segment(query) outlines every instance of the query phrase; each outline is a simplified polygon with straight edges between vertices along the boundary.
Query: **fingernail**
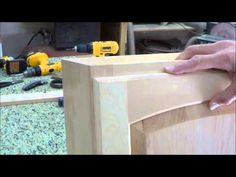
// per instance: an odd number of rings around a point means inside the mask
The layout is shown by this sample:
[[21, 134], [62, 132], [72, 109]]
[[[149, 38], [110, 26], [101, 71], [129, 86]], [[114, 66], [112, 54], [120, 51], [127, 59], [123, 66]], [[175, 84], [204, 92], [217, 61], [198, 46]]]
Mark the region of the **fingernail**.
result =
[[220, 106], [220, 105], [216, 103], [212, 103], [210, 106], [210, 110], [214, 110], [218, 107]]
[[173, 72], [175, 70], [175, 66], [168, 66], [164, 68], [166, 69], [166, 70], [170, 72]]

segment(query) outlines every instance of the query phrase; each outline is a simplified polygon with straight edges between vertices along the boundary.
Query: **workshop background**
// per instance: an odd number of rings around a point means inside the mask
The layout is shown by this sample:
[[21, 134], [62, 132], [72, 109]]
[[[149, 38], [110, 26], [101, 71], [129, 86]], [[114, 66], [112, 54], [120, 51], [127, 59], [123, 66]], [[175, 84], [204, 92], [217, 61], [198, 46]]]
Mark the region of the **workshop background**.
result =
[[[43, 103], [8, 106], [0, 106], [0, 154], [66, 154], [66, 139], [63, 107], [59, 107], [58, 102]], [[49, 57], [51, 62], [57, 62], [69, 57], [78, 57], [81, 55], [89, 55], [89, 53], [81, 53], [71, 50], [75, 45], [89, 43], [89, 42], [102, 40], [107, 38], [104, 34], [102, 24], [98, 22], [54, 23], [31, 23], [13, 22], [15, 23], [2, 22], [0, 25], [0, 57], [7, 56], [14, 58], [26, 52], [35, 52], [40, 51], [46, 53]], [[180, 52], [190, 45], [215, 42], [224, 39], [235, 39], [236, 23], [232, 22], [171, 22], [149, 23], [129, 22], [127, 25], [127, 40], [124, 47], [124, 55], [159, 53], [171, 53]], [[5, 87], [0, 89], [0, 98], [4, 95], [40, 92], [46, 93], [50, 91], [57, 91], [59, 88], [53, 88], [48, 84], [41, 85], [28, 91], [21, 90], [25, 84], [35, 80], [42, 80], [48, 83], [52, 80], [52, 75], [45, 76], [41, 76], [25, 78], [24, 82]], [[0, 81], [11, 81], [13, 77], [8, 75], [3, 67], [0, 71]]]

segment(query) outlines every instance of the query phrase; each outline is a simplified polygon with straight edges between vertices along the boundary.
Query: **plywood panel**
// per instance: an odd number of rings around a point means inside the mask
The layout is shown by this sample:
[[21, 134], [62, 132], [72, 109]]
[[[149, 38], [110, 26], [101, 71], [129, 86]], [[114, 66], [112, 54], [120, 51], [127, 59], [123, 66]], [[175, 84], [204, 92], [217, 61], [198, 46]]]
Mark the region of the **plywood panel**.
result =
[[145, 132], [145, 145], [147, 154], [235, 154], [236, 134], [236, 128], [235, 130], [236, 122], [235, 114], [236, 108], [236, 104], [235, 103], [229, 106], [225, 107], [219, 109], [214, 111], [210, 111], [206, 102], [202, 104], [200, 104], [181, 108], [170, 111], [148, 118], [143, 121], [143, 132]]

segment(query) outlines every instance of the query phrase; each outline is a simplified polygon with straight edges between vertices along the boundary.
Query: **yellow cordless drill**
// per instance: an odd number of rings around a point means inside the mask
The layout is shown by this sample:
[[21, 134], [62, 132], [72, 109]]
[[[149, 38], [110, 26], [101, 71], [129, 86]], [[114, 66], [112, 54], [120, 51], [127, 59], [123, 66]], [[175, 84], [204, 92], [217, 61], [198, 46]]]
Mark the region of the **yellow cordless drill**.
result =
[[61, 62], [51, 63], [49, 63], [49, 58], [47, 54], [45, 53], [39, 52], [35, 52], [37, 53], [31, 53], [26, 56], [27, 65], [31, 67], [31, 68], [28, 69], [22, 74], [26, 77], [36, 76], [40, 76], [47, 75], [55, 71], [61, 71], [62, 69], [62, 67]]
[[[50, 65], [48, 60], [49, 58], [46, 53], [36, 52], [38, 53], [34, 53], [27, 55], [26, 59], [28, 66], [33, 67], [29, 69], [28, 69], [23, 73], [25, 77], [36, 76], [40, 76], [47, 75], [55, 71], [60, 71], [62, 70], [62, 66], [61, 62], [57, 62]], [[71, 49], [67, 49], [67, 50], [71, 50], [82, 53], [89, 53], [97, 57], [104, 56], [113, 55], [118, 53], [119, 49], [118, 43], [115, 41], [96, 41], [86, 44], [80, 44]]]
[[74, 48], [68, 50], [71, 50], [82, 53], [88, 53], [93, 55], [97, 57], [104, 56], [113, 55], [117, 54], [119, 50], [119, 46], [117, 42], [115, 41], [97, 41], [86, 44], [81, 44], [74, 46]]

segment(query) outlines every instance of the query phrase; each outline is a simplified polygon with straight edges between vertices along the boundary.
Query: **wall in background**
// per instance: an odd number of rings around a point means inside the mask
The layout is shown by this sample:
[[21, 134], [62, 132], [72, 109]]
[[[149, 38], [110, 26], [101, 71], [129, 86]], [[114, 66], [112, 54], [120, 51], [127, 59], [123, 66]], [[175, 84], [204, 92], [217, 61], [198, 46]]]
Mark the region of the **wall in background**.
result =
[[[53, 31], [54, 25], [53, 21], [52, 23], [44, 22], [3, 22], [1, 23], [0, 24], [0, 38], [2, 45], [2, 51], [3, 55], [7, 55], [15, 57], [19, 54], [26, 45], [34, 33], [35, 33], [41, 28], [46, 28], [50, 30], [51, 31]], [[41, 36], [39, 35], [33, 40], [32, 45], [33, 46], [43, 45], [43, 41]]]

